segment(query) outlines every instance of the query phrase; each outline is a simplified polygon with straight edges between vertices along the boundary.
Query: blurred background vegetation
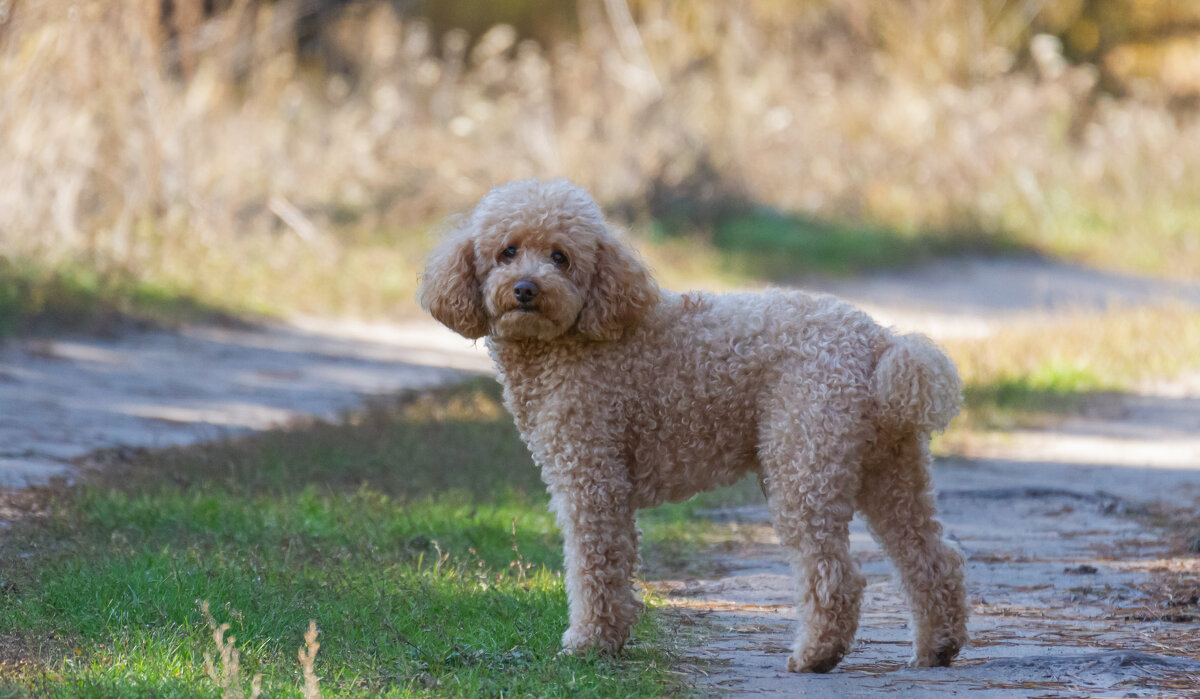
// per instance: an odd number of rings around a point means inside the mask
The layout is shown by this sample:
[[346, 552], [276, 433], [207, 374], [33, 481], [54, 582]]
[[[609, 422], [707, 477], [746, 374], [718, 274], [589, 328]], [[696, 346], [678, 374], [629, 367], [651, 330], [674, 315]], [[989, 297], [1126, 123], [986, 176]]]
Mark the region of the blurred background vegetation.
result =
[[721, 4], [680, 0], [407, 0], [349, 2], [328, 0], [0, 0], [0, 255], [0, 318], [45, 316], [101, 292], [119, 312], [144, 303], [169, 316], [171, 298], [189, 299], [180, 307], [375, 315], [409, 311], [417, 274], [436, 222], [467, 207], [495, 183], [530, 176], [568, 176], [588, 187], [619, 222], [634, 228], [666, 282], [686, 286], [702, 273], [794, 281], [811, 272], [843, 273], [960, 252], [1034, 252], [1095, 266], [1177, 278], [1200, 277], [1200, 3], [1185, 0], [755, 0]]

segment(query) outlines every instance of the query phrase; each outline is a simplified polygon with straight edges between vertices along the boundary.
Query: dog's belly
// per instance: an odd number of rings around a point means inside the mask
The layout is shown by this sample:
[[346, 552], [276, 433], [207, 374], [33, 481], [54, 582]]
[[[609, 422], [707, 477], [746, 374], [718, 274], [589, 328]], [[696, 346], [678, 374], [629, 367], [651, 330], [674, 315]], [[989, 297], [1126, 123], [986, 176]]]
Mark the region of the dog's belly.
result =
[[[737, 323], [718, 323], [726, 336], [711, 338], [714, 328], [705, 328], [671, 334], [671, 339], [655, 338], [647, 344], [672, 346], [671, 351], [657, 353], [653, 380], [640, 386], [636, 401], [626, 401], [627, 430], [632, 448], [630, 469], [640, 506], [652, 506], [665, 501], [678, 502], [698, 493], [732, 484], [749, 471], [759, 470], [757, 452], [761, 398], [770, 392], [771, 376], [778, 370], [769, 364], [784, 352], [759, 353], [748, 350], [753, 332], [747, 329], [738, 332]], [[689, 342], [686, 338], [711, 334], [709, 343]]]
[[629, 463], [636, 507], [650, 507], [666, 501], [679, 502], [700, 492], [712, 490], [732, 484], [749, 471], [757, 471], [759, 467], [756, 452], [756, 426], [752, 420], [743, 422], [698, 419], [694, 416], [683, 416], [678, 420], [653, 421], [654, 429], [647, 426], [633, 435], [633, 449]]

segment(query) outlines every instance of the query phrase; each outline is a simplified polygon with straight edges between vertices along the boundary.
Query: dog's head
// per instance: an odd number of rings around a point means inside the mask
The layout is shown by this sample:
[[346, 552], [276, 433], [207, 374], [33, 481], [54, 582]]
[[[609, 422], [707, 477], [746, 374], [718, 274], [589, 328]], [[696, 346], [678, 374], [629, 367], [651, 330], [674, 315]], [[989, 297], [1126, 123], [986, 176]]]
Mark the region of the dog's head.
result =
[[493, 188], [429, 258], [419, 289], [419, 303], [438, 320], [460, 334], [473, 339], [487, 335], [506, 340], [530, 339], [551, 340], [572, 332], [597, 340], [617, 340], [627, 328], [635, 324], [658, 299], [658, 288], [633, 252], [619, 243], [608, 230], [599, 206], [584, 190], [565, 180], [542, 181], [524, 180]]

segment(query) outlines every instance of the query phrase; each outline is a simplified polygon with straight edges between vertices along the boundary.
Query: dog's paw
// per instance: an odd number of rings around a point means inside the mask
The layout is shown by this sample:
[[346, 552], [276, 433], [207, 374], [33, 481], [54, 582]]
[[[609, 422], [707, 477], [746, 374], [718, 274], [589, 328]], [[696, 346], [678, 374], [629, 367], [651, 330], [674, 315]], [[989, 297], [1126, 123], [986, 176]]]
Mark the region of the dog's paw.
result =
[[963, 644], [956, 639], [948, 639], [930, 649], [918, 650], [910, 662], [912, 667], [949, 667], [961, 649]]
[[562, 654], [579, 656], [584, 655], [594, 649], [604, 654], [616, 654], [624, 643], [616, 638], [617, 634], [599, 626], [588, 626], [586, 627], [571, 627], [564, 634], [562, 638]]
[[795, 673], [817, 673], [822, 674], [827, 673], [834, 669], [844, 656], [844, 652], [837, 652], [830, 654], [820, 654], [807, 652], [789, 656], [787, 664], [787, 671]]

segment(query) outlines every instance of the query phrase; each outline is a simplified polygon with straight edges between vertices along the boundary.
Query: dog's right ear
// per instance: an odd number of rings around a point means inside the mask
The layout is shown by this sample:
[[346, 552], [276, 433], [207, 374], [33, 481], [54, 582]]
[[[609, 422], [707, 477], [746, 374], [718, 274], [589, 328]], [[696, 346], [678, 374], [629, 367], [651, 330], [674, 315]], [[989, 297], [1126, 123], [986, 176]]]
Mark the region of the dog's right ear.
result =
[[420, 281], [418, 296], [420, 305], [437, 320], [459, 334], [470, 339], [477, 339], [487, 334], [489, 327], [482, 300], [482, 290], [475, 274], [473, 237], [469, 226], [463, 226], [454, 231], [448, 238], [431, 253]]

